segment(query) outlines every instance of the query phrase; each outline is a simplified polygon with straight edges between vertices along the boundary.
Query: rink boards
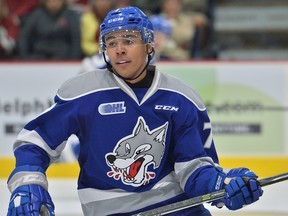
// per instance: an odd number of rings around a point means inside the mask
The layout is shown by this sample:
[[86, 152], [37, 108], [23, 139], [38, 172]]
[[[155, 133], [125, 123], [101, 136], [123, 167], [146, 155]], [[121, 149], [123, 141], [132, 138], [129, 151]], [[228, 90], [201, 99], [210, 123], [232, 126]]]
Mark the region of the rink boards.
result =
[[[216, 61], [195, 61], [191, 62], [159, 62], [159, 70], [177, 77], [193, 87], [200, 93], [209, 113], [212, 123], [214, 139], [220, 158], [220, 165], [227, 168], [232, 167], [246, 166], [253, 170], [260, 176], [265, 177], [287, 171], [288, 160], [288, 62], [282, 61], [235, 61], [230, 62]], [[0, 67], [0, 161], [3, 165], [0, 171], [0, 177], [7, 177], [15, 165], [13, 157], [13, 143], [19, 131], [23, 125], [53, 104], [53, 98], [59, 86], [63, 82], [81, 71], [81, 62], [1, 62]], [[59, 178], [76, 178], [80, 169], [75, 161], [71, 163], [58, 163], [51, 166], [48, 170], [48, 176]]]

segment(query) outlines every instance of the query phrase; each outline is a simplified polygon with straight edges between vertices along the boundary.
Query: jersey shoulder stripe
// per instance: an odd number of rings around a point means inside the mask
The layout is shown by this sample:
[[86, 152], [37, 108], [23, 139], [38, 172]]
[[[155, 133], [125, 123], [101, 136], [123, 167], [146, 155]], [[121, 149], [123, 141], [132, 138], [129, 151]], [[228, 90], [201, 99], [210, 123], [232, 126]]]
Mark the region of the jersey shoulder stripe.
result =
[[57, 92], [57, 97], [58, 97], [63, 100], [71, 100], [90, 94], [94, 92], [112, 89], [119, 89], [119, 87], [116, 82], [114, 77], [111, 72], [107, 71], [107, 69], [99, 69], [97, 70], [83, 73], [69, 79], [63, 83], [60, 87]]
[[162, 77], [160, 78], [161, 80], [159, 87], [159, 89], [163, 89], [163, 90], [175, 92], [182, 95], [192, 102], [199, 110], [205, 110], [206, 108], [203, 101], [201, 97], [195, 89], [187, 84], [181, 80], [173, 76], [165, 74], [162, 73], [161, 75]]

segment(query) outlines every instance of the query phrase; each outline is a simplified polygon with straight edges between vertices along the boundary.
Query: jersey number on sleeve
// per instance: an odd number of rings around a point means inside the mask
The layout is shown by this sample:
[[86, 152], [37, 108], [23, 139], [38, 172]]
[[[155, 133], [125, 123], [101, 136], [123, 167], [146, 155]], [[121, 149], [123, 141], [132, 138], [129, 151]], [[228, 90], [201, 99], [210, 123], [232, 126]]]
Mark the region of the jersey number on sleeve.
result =
[[213, 138], [212, 137], [212, 126], [210, 122], [205, 122], [204, 124], [203, 131], [207, 130], [211, 131], [210, 132], [205, 142], [204, 147], [204, 148], [209, 149], [210, 149], [210, 146], [211, 148]]

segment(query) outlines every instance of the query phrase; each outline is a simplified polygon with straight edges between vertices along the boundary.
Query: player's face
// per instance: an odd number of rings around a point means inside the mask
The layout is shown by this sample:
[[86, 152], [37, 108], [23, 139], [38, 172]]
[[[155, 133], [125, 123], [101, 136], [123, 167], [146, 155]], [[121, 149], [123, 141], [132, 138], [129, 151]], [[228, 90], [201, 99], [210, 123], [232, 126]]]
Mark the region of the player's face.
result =
[[[107, 54], [114, 70], [120, 75], [125, 78], [131, 79], [137, 77], [141, 73], [144, 68], [146, 64], [147, 52], [147, 44], [144, 43], [139, 32], [135, 31], [119, 31], [115, 32], [105, 35], [105, 41], [107, 50]], [[139, 81], [145, 77], [146, 73], [144, 73], [138, 78], [129, 82], [134, 83]], [[148, 45], [149, 49], [151, 49], [150, 45]]]

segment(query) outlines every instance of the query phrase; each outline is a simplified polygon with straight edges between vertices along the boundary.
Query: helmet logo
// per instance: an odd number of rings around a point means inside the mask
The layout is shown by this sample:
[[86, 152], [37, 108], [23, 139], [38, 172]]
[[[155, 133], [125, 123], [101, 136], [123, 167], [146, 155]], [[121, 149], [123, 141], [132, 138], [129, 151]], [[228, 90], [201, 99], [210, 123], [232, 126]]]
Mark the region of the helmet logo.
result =
[[115, 18], [108, 20], [108, 23], [117, 22], [125, 20], [124, 19], [124, 17], [118, 17], [120, 18]]

